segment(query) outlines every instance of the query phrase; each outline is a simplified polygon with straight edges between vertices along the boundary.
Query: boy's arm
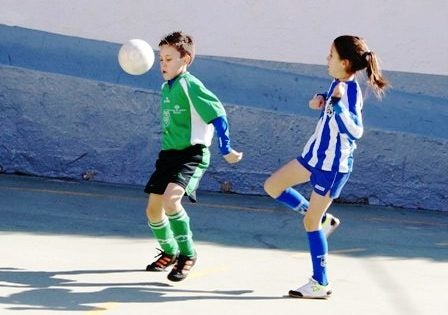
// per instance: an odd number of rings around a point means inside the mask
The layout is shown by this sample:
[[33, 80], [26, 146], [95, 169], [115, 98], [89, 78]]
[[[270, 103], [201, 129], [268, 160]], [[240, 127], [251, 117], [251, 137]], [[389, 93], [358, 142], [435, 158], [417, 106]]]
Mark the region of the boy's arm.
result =
[[211, 121], [215, 128], [218, 138], [218, 143], [221, 154], [223, 155], [227, 162], [231, 163], [235, 163], [241, 160], [242, 156], [242, 153], [236, 151], [231, 148], [229, 132], [229, 127], [226, 115], [220, 116]]
[[222, 155], [225, 155], [231, 152], [232, 149], [231, 149], [229, 133], [229, 127], [228, 122], [226, 116], [220, 116], [216, 118], [210, 122], [214, 125], [218, 138], [218, 143], [220, 151]]

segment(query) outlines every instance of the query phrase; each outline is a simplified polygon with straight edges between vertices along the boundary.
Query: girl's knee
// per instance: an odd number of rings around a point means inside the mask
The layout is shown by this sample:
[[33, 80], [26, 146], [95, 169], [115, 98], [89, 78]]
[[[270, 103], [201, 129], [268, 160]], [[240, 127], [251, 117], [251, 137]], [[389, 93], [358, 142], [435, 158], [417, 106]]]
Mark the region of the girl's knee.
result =
[[320, 225], [321, 218], [314, 216], [316, 215], [311, 215], [308, 211], [304, 216], [303, 221], [303, 225], [306, 231], [308, 232], [315, 231], [319, 229]]
[[277, 185], [275, 185], [274, 181], [271, 176], [269, 178], [265, 180], [264, 185], [264, 189], [267, 194], [274, 198], [278, 196], [281, 192], [278, 192]]

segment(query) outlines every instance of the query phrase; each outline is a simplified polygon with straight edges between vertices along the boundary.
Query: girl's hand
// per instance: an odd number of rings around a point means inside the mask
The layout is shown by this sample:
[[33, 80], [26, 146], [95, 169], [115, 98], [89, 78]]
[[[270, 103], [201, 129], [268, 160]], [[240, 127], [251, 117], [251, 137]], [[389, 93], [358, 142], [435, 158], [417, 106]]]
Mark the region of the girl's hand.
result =
[[309, 107], [312, 109], [320, 110], [324, 107], [325, 103], [325, 100], [323, 96], [315, 94], [311, 100], [309, 102]]
[[243, 153], [242, 152], [238, 152], [232, 149], [231, 152], [223, 156], [226, 161], [231, 164], [239, 162], [242, 158], [243, 157]]
[[346, 86], [345, 82], [339, 82], [335, 87], [332, 94], [332, 97], [340, 98], [345, 94]]

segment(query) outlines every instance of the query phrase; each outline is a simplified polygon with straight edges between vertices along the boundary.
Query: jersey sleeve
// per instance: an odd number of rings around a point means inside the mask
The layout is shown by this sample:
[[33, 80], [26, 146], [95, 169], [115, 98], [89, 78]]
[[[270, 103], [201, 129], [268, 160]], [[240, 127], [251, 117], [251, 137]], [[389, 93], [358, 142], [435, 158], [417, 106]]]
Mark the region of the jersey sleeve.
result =
[[356, 140], [360, 139], [363, 134], [363, 126], [361, 108], [362, 110], [362, 96], [358, 94], [361, 93], [360, 92], [356, 84], [350, 84], [347, 89], [347, 93], [341, 98], [332, 97], [331, 102], [335, 115], [335, 119], [337, 123], [340, 132], [348, 135], [351, 139]]
[[203, 120], [208, 124], [212, 122], [215, 118], [226, 115], [225, 109], [220, 101], [215, 94], [210, 91], [200, 82], [192, 81], [190, 84], [189, 89], [191, 101], [196, 110]]
[[228, 154], [232, 151], [231, 146], [231, 144], [229, 132], [229, 127], [228, 122], [226, 116], [219, 116], [212, 121], [213, 126], [214, 125], [218, 138], [218, 143], [221, 154], [224, 155]]

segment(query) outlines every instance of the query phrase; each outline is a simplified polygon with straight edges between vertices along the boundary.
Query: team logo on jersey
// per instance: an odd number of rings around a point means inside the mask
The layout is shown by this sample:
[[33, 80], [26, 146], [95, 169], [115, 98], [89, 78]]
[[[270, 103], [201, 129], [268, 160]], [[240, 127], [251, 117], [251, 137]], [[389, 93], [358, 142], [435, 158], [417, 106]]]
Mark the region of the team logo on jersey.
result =
[[164, 110], [162, 115], [162, 119], [164, 126], [168, 126], [170, 121], [170, 111], [168, 110]]
[[163, 100], [164, 105], [165, 104], [169, 104], [170, 103], [170, 99], [166, 96]]
[[[183, 113], [187, 111], [186, 109], [182, 109], [181, 106], [176, 104], [172, 109], [164, 109], [163, 111], [162, 118], [164, 126], [168, 126], [170, 123], [171, 115], [178, 115]], [[169, 103], [169, 100], [168, 101]]]
[[177, 105], [177, 103], [171, 111], [174, 114], [180, 114], [186, 111], [186, 109], [181, 109], [180, 105]]
[[325, 109], [325, 111], [327, 115], [327, 116], [332, 117], [334, 113], [334, 110], [332, 104], [329, 102], [327, 102]]

